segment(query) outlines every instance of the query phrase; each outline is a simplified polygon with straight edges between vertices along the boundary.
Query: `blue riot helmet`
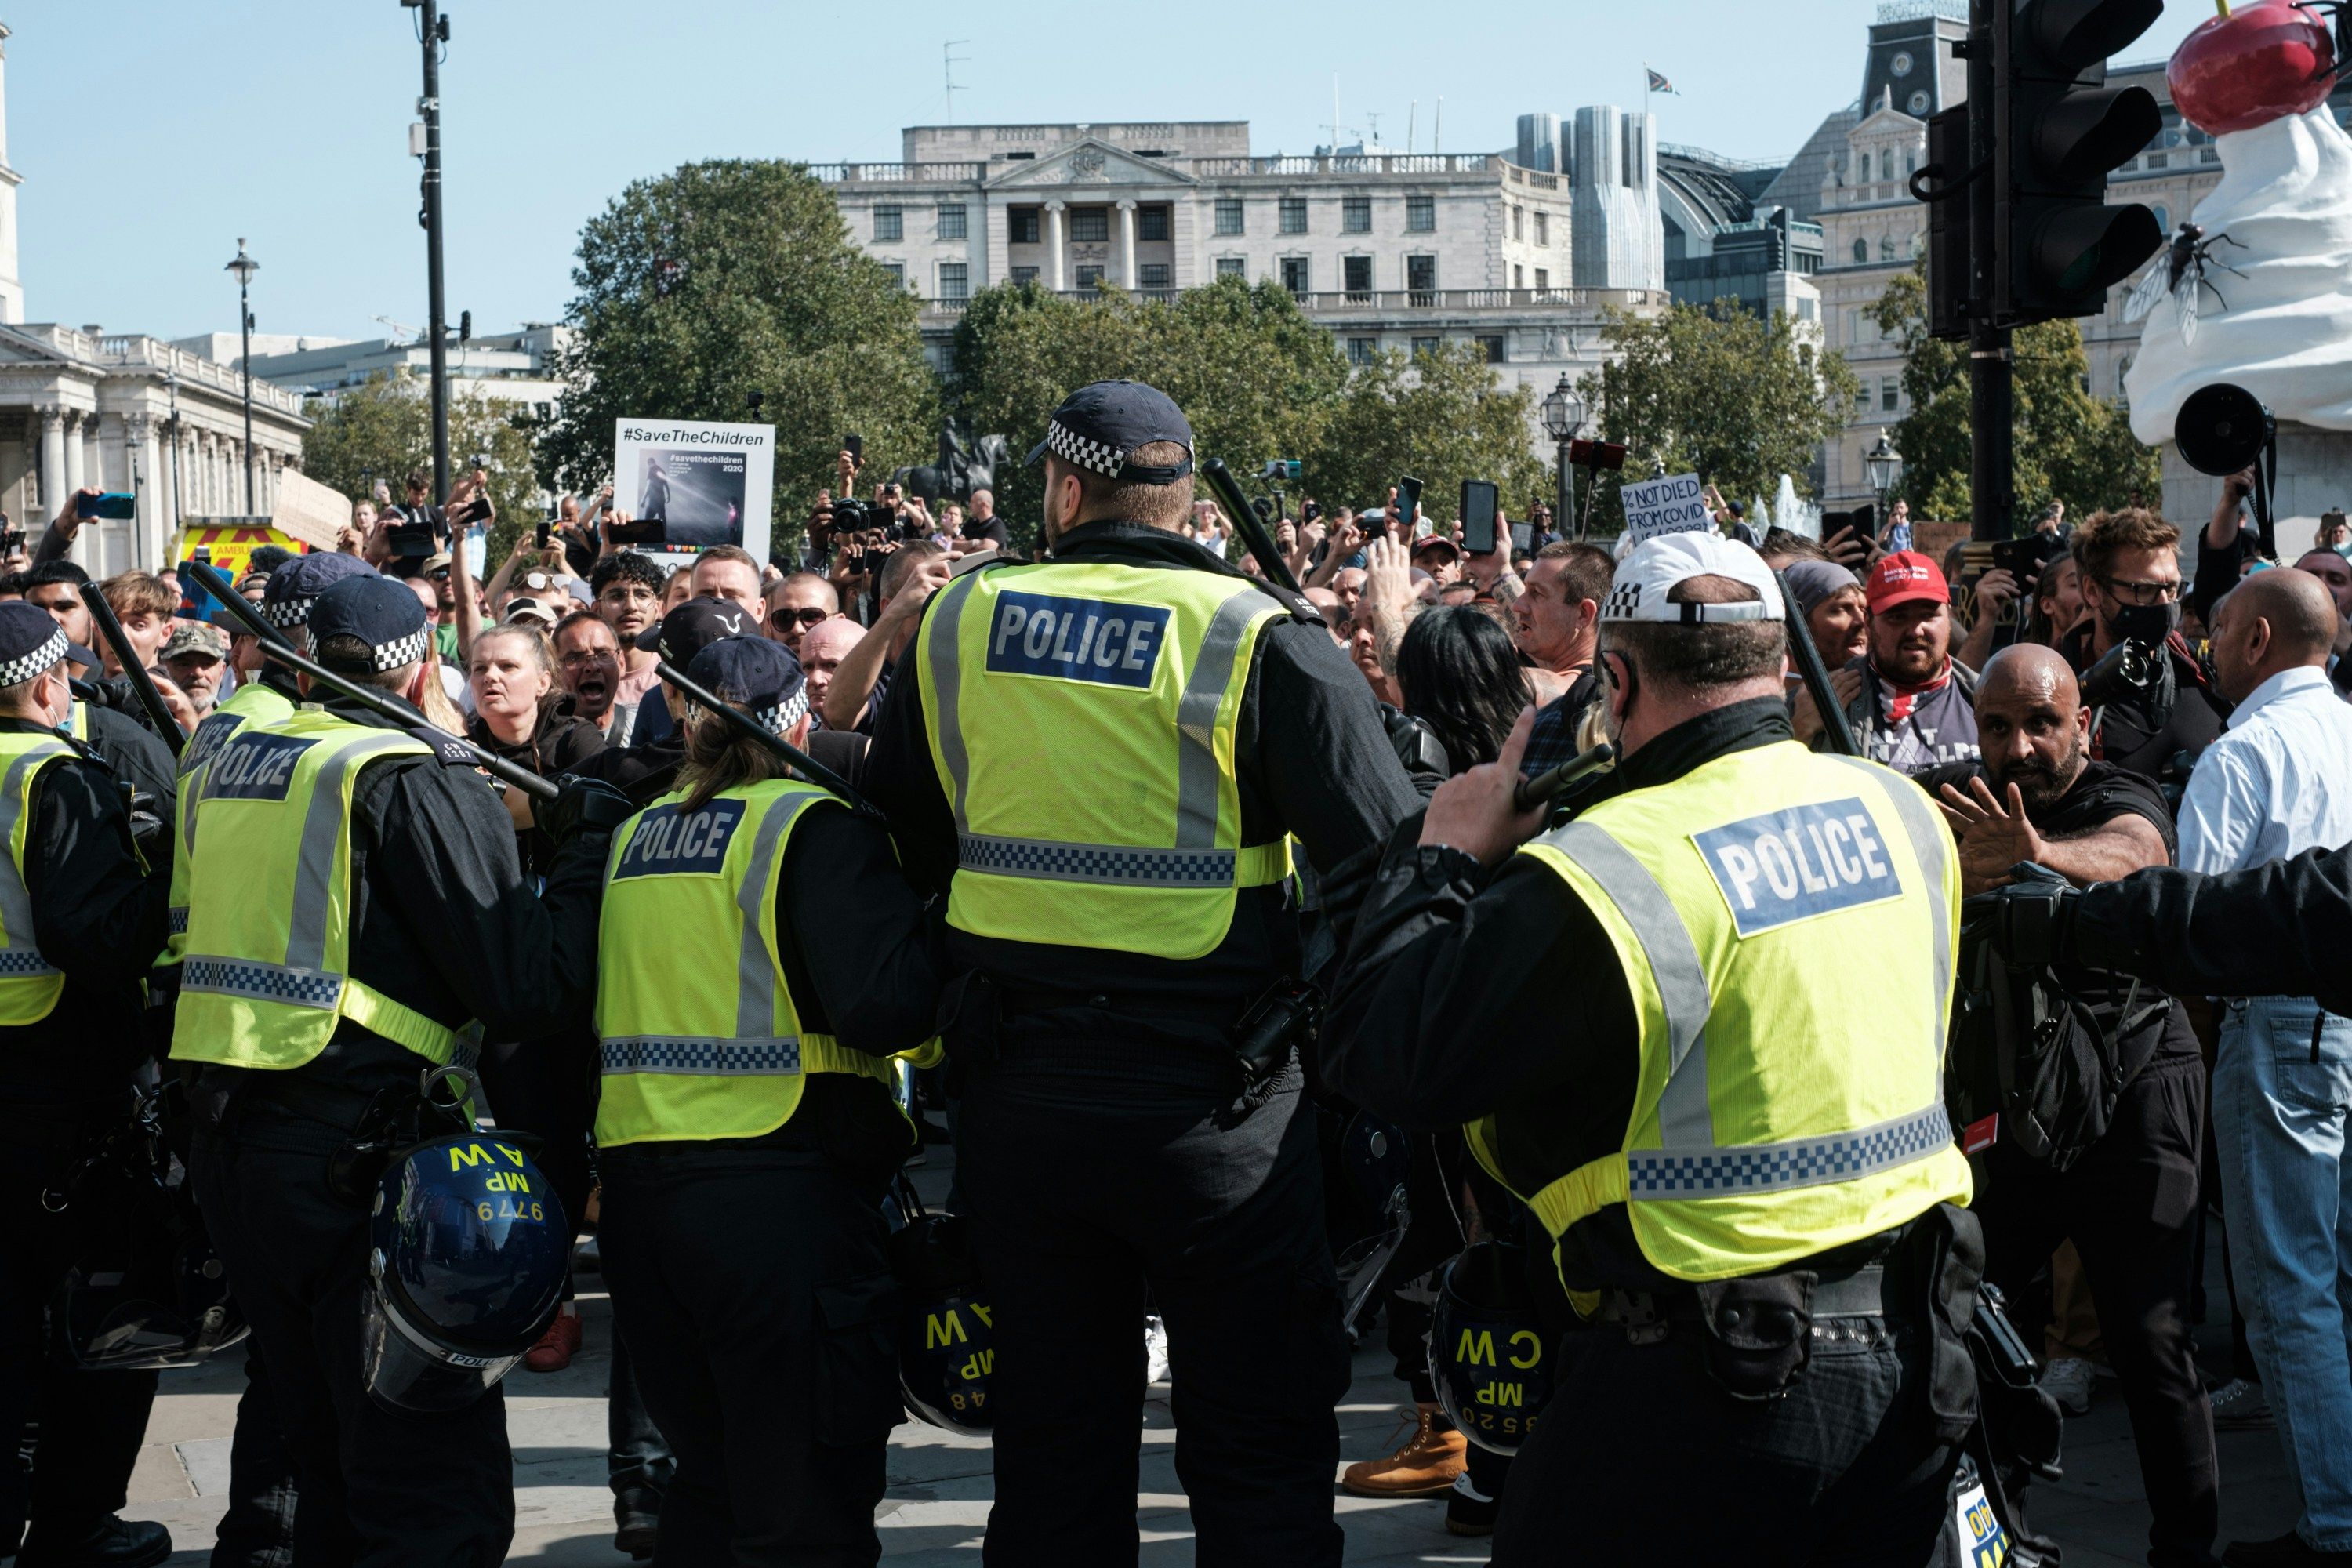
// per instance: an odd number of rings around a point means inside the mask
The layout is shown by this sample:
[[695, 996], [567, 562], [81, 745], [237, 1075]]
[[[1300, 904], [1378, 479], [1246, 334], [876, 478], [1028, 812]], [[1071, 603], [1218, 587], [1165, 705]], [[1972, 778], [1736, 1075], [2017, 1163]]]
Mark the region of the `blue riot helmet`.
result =
[[902, 1173], [894, 1189], [895, 1205], [903, 1222], [889, 1238], [890, 1261], [901, 1292], [898, 1357], [903, 1404], [919, 1420], [950, 1430], [985, 1432], [992, 1426], [993, 1414], [987, 1396], [993, 1359], [992, 1308], [971, 1247], [968, 1222], [961, 1215], [928, 1214]]
[[1528, 1251], [1515, 1245], [1488, 1241], [1470, 1246], [1446, 1268], [1431, 1321], [1428, 1365], [1441, 1408], [1471, 1442], [1497, 1454], [1514, 1455], [1529, 1436], [1552, 1391], [1553, 1347], [1544, 1340], [1528, 1273]]
[[522, 1144], [492, 1130], [415, 1143], [393, 1154], [377, 1189], [371, 1226], [371, 1276], [363, 1329], [363, 1382], [377, 1403], [399, 1410], [434, 1412], [463, 1407], [497, 1383], [540, 1337], [558, 1309], [570, 1259], [572, 1226], [550, 1184]]

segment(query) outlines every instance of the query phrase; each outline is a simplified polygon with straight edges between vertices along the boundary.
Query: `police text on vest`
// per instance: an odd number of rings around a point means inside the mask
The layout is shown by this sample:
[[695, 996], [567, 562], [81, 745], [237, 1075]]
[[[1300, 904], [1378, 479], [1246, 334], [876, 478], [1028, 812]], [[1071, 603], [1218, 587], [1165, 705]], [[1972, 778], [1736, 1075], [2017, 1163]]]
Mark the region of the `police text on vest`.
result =
[[1168, 608], [1006, 591], [999, 595], [989, 634], [986, 668], [992, 672], [1046, 677], [1148, 689], [1171, 615]]
[[288, 796], [295, 766], [301, 755], [318, 742], [314, 741], [243, 731], [224, 750], [212, 769], [205, 784], [205, 798], [284, 801]]
[[690, 874], [718, 875], [722, 869], [730, 841], [744, 815], [743, 802], [719, 798], [691, 813], [684, 813], [679, 803], [656, 806], [641, 814], [612, 873], [614, 879], [641, 876]]
[[1859, 797], [1802, 805], [1728, 824], [1693, 836], [1743, 938], [1810, 917], [1898, 898], [1903, 891], [1877, 826]]

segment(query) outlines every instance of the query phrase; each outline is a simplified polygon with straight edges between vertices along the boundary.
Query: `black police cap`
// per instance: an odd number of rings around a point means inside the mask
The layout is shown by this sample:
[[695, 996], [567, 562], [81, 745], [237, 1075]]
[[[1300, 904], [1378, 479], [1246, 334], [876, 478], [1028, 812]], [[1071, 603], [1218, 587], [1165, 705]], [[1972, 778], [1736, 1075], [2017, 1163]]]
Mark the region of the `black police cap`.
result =
[[0, 687], [17, 685], [50, 669], [61, 659], [68, 659], [86, 668], [94, 668], [99, 661], [89, 651], [69, 642], [58, 623], [45, 608], [22, 600], [0, 602]]
[[[307, 626], [314, 647], [321, 650], [321, 662], [348, 673], [383, 673], [425, 659], [433, 647], [433, 628], [415, 593], [404, 582], [371, 572], [343, 577], [321, 593], [310, 605]], [[340, 637], [353, 637], [368, 647], [368, 659], [355, 670], [343, 668], [352, 661], [332, 659], [324, 655], [327, 643]]]
[[371, 566], [358, 557], [339, 552], [315, 552], [289, 559], [271, 571], [265, 582], [262, 615], [273, 626], [282, 629], [304, 626], [318, 597], [336, 583], [350, 577], [379, 575]]
[[705, 595], [685, 601], [636, 637], [636, 646], [641, 651], [653, 652], [676, 668], [685, 669], [698, 653], [719, 639], [754, 635], [758, 629], [751, 613], [739, 604]]
[[[1045, 437], [1029, 453], [1024, 464], [1035, 466], [1047, 452], [1078, 468], [1111, 479], [1158, 485], [1176, 482], [1193, 471], [1192, 434], [1185, 416], [1163, 392], [1139, 382], [1118, 380], [1093, 383], [1072, 393], [1051, 415]], [[1128, 462], [1130, 453], [1157, 441], [1174, 443], [1185, 448], [1184, 460], [1174, 465], [1147, 466]]]
[[761, 637], [732, 636], [709, 644], [694, 656], [686, 672], [693, 681], [731, 700], [775, 735], [784, 736], [809, 713], [803, 673], [797, 658], [782, 644]]

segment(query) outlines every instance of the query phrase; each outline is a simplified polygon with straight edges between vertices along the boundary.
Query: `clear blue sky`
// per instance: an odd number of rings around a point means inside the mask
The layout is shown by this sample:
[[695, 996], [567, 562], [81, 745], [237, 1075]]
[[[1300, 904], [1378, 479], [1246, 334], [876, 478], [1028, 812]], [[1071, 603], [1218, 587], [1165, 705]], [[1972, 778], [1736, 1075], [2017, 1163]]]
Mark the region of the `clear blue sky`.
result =
[[[1343, 7], [1203, 0], [1152, 8], [1088, 0], [818, 5], [717, 0], [451, 0], [453, 39], [444, 70], [450, 320], [467, 308], [482, 331], [563, 315], [578, 226], [630, 182], [705, 156], [894, 159], [901, 126], [945, 120], [940, 44], [962, 38], [953, 118], [965, 122], [1246, 118], [1256, 152], [1301, 151], [1327, 136], [1336, 73], [1345, 141], [1378, 115], [1381, 139], [1401, 146], [1414, 99], [1423, 151], [1442, 95], [1444, 151], [1490, 151], [1509, 144], [1518, 111], [1640, 102], [1644, 61], [1672, 78], [1681, 96], [1654, 98], [1663, 139], [1759, 160], [1792, 153], [1823, 114], [1857, 95], [1872, 0], [1683, 0], [1679, 3], [1444, 5], [1368, 0]], [[7, 159], [20, 174], [21, 266], [28, 318], [170, 336], [235, 328], [234, 280], [221, 269], [243, 234], [258, 262], [254, 307], [262, 331], [382, 336], [374, 314], [421, 323], [426, 306], [415, 162], [404, 152], [420, 77], [412, 11], [374, 0], [0, 0], [7, 24]], [[2158, 58], [2212, 9], [2177, 0], [2129, 57]]]

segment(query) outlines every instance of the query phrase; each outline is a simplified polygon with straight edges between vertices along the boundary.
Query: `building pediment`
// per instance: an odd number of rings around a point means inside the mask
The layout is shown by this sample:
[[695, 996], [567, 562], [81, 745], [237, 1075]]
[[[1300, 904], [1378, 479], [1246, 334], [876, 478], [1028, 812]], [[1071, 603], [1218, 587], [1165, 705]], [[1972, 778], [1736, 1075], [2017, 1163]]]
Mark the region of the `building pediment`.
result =
[[1874, 134], [1895, 134], [1916, 139], [1924, 132], [1925, 121], [1890, 107], [1882, 107], [1864, 119], [1849, 132], [1850, 137], [1858, 142], [1871, 137]]
[[1040, 159], [1017, 162], [988, 181], [989, 188], [1002, 190], [1138, 185], [1192, 186], [1198, 182], [1163, 160], [1142, 157], [1093, 138], [1085, 138]]
[[62, 352], [37, 338], [0, 325], [0, 368], [53, 368], [66, 366], [87, 369], [87, 363]]

